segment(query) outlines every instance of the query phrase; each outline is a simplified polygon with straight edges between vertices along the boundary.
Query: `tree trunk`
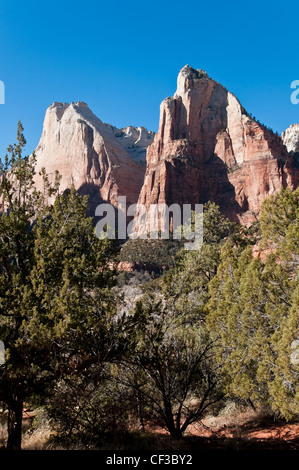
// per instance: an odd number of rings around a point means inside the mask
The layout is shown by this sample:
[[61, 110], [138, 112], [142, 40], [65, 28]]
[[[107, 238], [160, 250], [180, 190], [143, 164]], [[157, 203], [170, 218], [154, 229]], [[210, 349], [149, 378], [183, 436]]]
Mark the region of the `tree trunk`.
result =
[[140, 397], [140, 393], [138, 389], [137, 396], [137, 405], [139, 421], [142, 432], [145, 432], [145, 429], [142, 410], [142, 406]]
[[170, 433], [172, 438], [175, 439], [181, 439], [182, 437], [182, 433], [181, 429], [174, 428]]
[[173, 439], [179, 439], [183, 436], [178, 423], [178, 426], [175, 425], [174, 417], [170, 401], [166, 399], [164, 399], [165, 420], [165, 422], [166, 426], [169, 431], [170, 434]]
[[7, 449], [16, 450], [21, 450], [22, 432], [22, 420], [23, 404], [23, 400], [15, 400], [9, 404], [8, 411], [8, 432]]

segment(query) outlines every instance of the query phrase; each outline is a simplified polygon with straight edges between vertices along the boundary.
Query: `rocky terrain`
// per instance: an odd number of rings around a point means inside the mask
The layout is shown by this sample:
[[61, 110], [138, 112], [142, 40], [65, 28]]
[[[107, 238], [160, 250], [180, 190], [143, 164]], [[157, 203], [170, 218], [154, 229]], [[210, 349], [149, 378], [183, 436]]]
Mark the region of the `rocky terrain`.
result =
[[80, 193], [89, 195], [91, 212], [99, 204], [104, 201], [117, 207], [117, 196], [126, 195], [128, 204], [136, 203], [143, 181], [145, 168], [134, 160], [131, 155], [137, 148], [141, 153], [145, 151], [146, 143], [151, 141], [151, 134], [142, 128], [128, 128], [122, 131], [107, 125], [94, 115], [84, 102], [70, 103], [54, 103], [47, 109], [41, 139], [35, 152], [37, 159], [37, 173], [36, 180], [38, 187], [42, 190], [43, 183], [38, 173], [43, 166], [53, 181], [55, 170], [58, 170], [62, 178], [61, 183], [61, 190], [68, 188], [73, 184]]
[[292, 124], [286, 131], [282, 133], [282, 138], [283, 142], [287, 148], [288, 152], [299, 152], [299, 123], [295, 124]]
[[[53, 180], [56, 169], [62, 175], [61, 190], [68, 188], [73, 183], [80, 193], [89, 195], [91, 214], [97, 205], [104, 201], [116, 207], [118, 196], [126, 196], [128, 204], [139, 202], [148, 208], [151, 204], [187, 204], [204, 203], [211, 200], [217, 203], [225, 215], [244, 224], [249, 224], [258, 219], [263, 200], [283, 187], [296, 188], [299, 183], [298, 151], [299, 147], [299, 124], [292, 125], [280, 137], [248, 115], [236, 97], [220, 84], [208, 76], [206, 72], [186, 65], [179, 73], [177, 81], [177, 90], [174, 96], [166, 98], [161, 104], [159, 129], [156, 135], [144, 128], [128, 126], [122, 129], [104, 123], [94, 115], [85, 103], [54, 103], [47, 109], [41, 139], [35, 152], [37, 159], [37, 174], [43, 166]], [[136, 220], [138, 231], [145, 232], [146, 228], [138, 215]], [[36, 175], [38, 187], [42, 189], [42, 178]]]
[[[248, 225], [258, 219], [263, 200], [283, 187], [289, 186], [294, 189], [298, 184], [298, 169], [281, 138], [267, 128], [250, 117], [237, 98], [220, 84], [209, 77], [205, 71], [193, 69], [187, 65], [179, 72], [175, 96], [166, 98], [161, 104], [159, 130], [147, 152], [147, 166], [144, 183], [138, 201], [148, 208], [150, 204], [187, 204], [204, 203], [210, 200], [215, 201], [229, 218]], [[137, 216], [136, 223], [139, 232], [144, 230]]]
[[111, 129], [113, 133], [119, 140], [134, 160], [142, 165], [146, 166], [146, 157], [147, 147], [152, 144], [154, 139], [155, 133], [150, 131], [143, 127], [138, 127], [128, 126], [122, 129], [118, 129], [114, 127], [107, 124]]

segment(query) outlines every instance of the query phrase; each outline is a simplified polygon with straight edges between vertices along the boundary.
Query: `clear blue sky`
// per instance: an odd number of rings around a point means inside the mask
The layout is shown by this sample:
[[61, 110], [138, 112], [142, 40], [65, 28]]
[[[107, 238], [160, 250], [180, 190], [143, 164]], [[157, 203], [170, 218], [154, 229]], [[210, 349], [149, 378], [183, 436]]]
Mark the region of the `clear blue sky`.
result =
[[299, 122], [299, 105], [292, 105], [290, 99], [291, 92], [290, 85], [293, 80], [299, 80], [299, 32], [298, 23], [299, 1], [280, 1], [198, 1], [154, 0], [150, 2], [109, 0], [103, 1], [52, 0], [45, 3], [35, 0], [0, 0], [0, 78], [6, 85], [6, 103], [0, 106], [0, 156], [4, 154], [6, 147], [15, 140], [17, 121], [21, 118], [27, 140], [27, 154], [38, 144], [46, 109], [54, 101], [85, 101], [99, 118], [118, 127], [142, 125], [157, 132], [159, 117], [159, 106], [161, 101], [175, 92], [178, 71], [187, 63], [195, 68], [201, 68], [235, 94], [246, 109], [267, 125], [280, 132], [294, 122]]

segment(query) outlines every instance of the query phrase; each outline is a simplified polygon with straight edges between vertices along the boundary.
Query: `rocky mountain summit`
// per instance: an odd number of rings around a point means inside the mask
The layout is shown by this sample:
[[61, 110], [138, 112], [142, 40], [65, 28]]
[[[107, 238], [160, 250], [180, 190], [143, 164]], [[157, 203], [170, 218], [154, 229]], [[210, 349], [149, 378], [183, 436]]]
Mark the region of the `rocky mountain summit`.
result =
[[119, 140], [133, 159], [135, 161], [145, 166], [146, 164], [146, 157], [147, 147], [152, 144], [154, 139], [155, 133], [150, 131], [143, 127], [139, 127], [127, 126], [126, 128], [118, 129], [112, 126], [110, 126], [113, 133]]
[[[43, 166], [52, 179], [57, 169], [61, 175], [61, 191], [73, 185], [80, 193], [89, 195], [91, 213], [94, 214], [95, 207], [102, 202], [107, 202], [116, 207], [118, 196], [126, 196], [128, 204], [139, 202], [148, 209], [151, 204], [193, 204], [214, 201], [229, 218], [248, 225], [258, 219], [263, 200], [283, 187], [289, 186], [293, 189], [299, 185], [298, 153], [299, 145], [299, 124], [294, 124], [280, 137], [251, 117], [242, 106], [236, 97], [218, 82], [209, 77], [205, 71], [186, 65], [178, 74], [176, 95], [167, 98], [161, 103], [159, 129], [156, 135], [142, 127], [128, 126], [122, 129], [106, 124], [94, 115], [85, 103], [53, 103], [46, 112], [42, 135], [36, 151], [37, 163], [37, 186], [42, 189], [42, 180], [38, 173]], [[145, 226], [137, 216], [136, 220], [139, 230], [148, 230]]]
[[299, 123], [295, 123], [297, 124], [293, 124], [288, 128], [287, 128], [285, 132], [282, 133], [282, 139], [284, 144], [286, 145], [288, 152], [299, 152]]
[[[166, 98], [161, 104], [159, 130], [147, 152], [147, 167], [143, 186], [138, 201], [148, 208], [150, 204], [187, 204], [204, 203], [210, 200], [215, 201], [229, 218], [248, 225], [258, 219], [262, 201], [271, 194], [288, 185], [293, 188], [297, 185], [298, 172], [292, 158], [280, 137], [250, 117], [236, 97], [220, 84], [209, 77], [205, 71], [194, 69], [187, 64], [179, 73], [177, 81], [177, 90], [174, 96]], [[136, 223], [139, 227], [137, 215]]]
[[[55, 102], [47, 109], [41, 139], [35, 151], [37, 159], [37, 173], [36, 180], [38, 188], [42, 188], [42, 179], [37, 174], [43, 166], [53, 180], [55, 173], [57, 169], [62, 177], [61, 184], [61, 190], [68, 188], [73, 184], [80, 193], [89, 195], [91, 211], [99, 204], [104, 201], [117, 207], [117, 197], [126, 195], [128, 204], [136, 203], [144, 178], [144, 167], [139, 164], [132, 158], [131, 153], [137, 148], [145, 151], [146, 144], [151, 142], [151, 134], [142, 128], [135, 129], [131, 128], [127, 131], [122, 131], [104, 123], [94, 115], [85, 103], [81, 102], [68, 104]], [[127, 141], [124, 135], [128, 135]], [[136, 133], [139, 139], [135, 138]]]

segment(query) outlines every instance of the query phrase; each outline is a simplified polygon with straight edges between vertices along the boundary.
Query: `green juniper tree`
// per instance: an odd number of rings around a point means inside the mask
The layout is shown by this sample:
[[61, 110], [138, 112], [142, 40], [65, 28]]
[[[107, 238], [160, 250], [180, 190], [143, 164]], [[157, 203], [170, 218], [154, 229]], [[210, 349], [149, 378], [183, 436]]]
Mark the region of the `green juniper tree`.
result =
[[261, 236], [262, 258], [253, 258], [250, 248], [240, 252], [240, 247], [227, 243], [222, 250], [221, 259], [217, 274], [209, 285], [210, 300], [207, 306], [208, 313], [208, 325], [212, 335], [221, 336], [221, 341], [218, 350], [218, 361], [223, 364], [222, 369], [228, 393], [236, 397], [249, 400], [256, 404], [266, 404], [286, 418], [298, 415], [298, 363], [291, 360], [292, 348], [299, 336], [298, 293], [298, 190], [292, 192], [287, 189], [266, 200], [263, 206], [261, 216]]
[[214, 202], [209, 202], [204, 205], [203, 217], [203, 243], [200, 250], [193, 250], [191, 251], [181, 250], [176, 257], [175, 261], [175, 265], [164, 277], [161, 287], [163, 291], [167, 294], [169, 300], [184, 312], [188, 311], [190, 315], [191, 310], [204, 321], [206, 316], [205, 307], [209, 297], [208, 284], [216, 275], [220, 260], [221, 249], [227, 238], [231, 239], [236, 243], [243, 247], [249, 244], [253, 243], [254, 237], [249, 235], [245, 229], [243, 229], [238, 225], [230, 222], [220, 211], [219, 207]]
[[[122, 358], [120, 372], [115, 380], [135, 391], [136, 396], [151, 418], [167, 429], [173, 438], [180, 438], [189, 425], [200, 420], [203, 416], [206, 410], [223, 397], [220, 378], [217, 370], [214, 366], [214, 343], [207, 337], [204, 329], [194, 317], [173, 308], [164, 296], [154, 296], [147, 297], [137, 303], [133, 318], [135, 325], [134, 332], [131, 336], [130, 346], [126, 355]], [[140, 421], [142, 426], [142, 415], [139, 415]]]
[[34, 176], [35, 156], [23, 158], [22, 153], [23, 149], [26, 144], [21, 123], [18, 123], [17, 143], [8, 148], [8, 153], [1, 165], [0, 195], [2, 207], [2, 212], [0, 220], [0, 336], [5, 345], [6, 351], [6, 364], [1, 366], [0, 377], [0, 391], [1, 399], [8, 406], [8, 448], [20, 447], [21, 426], [23, 402], [26, 395], [32, 387], [30, 374], [24, 373], [25, 368], [31, 370], [30, 360], [26, 343], [20, 344], [20, 339], [24, 334], [24, 320], [26, 316], [27, 304], [31, 287], [30, 276], [33, 263], [34, 237], [32, 229], [32, 221], [41, 210], [43, 206], [41, 194], [34, 190], [33, 180]]
[[43, 396], [53, 391], [53, 384], [61, 377], [69, 373], [75, 374], [92, 361], [99, 361], [103, 352], [113, 346], [111, 319], [114, 313], [114, 301], [109, 289], [114, 284], [114, 273], [108, 266], [108, 262], [115, 249], [108, 240], [101, 241], [96, 237], [91, 218], [85, 217], [87, 200], [80, 197], [73, 188], [62, 195], [57, 196], [53, 207], [47, 207], [44, 197], [57, 192], [58, 182], [52, 187], [43, 171], [45, 189], [42, 193], [35, 190], [34, 183], [35, 156], [23, 158], [22, 153], [25, 143], [22, 126], [18, 125], [17, 144], [9, 148], [10, 158], [6, 157], [1, 169], [1, 180], [0, 193], [2, 204], [2, 211], [0, 219], [0, 337], [5, 346], [5, 364], [0, 366], [0, 398], [8, 407], [8, 448], [17, 449], [21, 447], [23, 403], [32, 396]]
[[180, 437], [190, 424], [200, 420], [207, 408], [222, 398], [221, 379], [217, 367], [214, 367], [215, 341], [210, 339], [205, 326], [205, 306], [208, 299], [208, 283], [215, 276], [220, 259], [221, 244], [226, 236], [237, 236], [237, 229], [220, 213], [219, 207], [212, 203], [207, 203], [204, 208], [203, 231], [203, 245], [200, 251], [181, 251], [177, 256], [175, 266], [159, 282], [155, 282], [153, 290], [150, 286], [142, 301], [138, 302], [133, 316], [136, 326], [131, 337], [131, 353], [126, 358], [122, 379], [134, 390], [145, 408], [165, 426], [173, 437]]

